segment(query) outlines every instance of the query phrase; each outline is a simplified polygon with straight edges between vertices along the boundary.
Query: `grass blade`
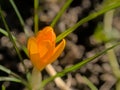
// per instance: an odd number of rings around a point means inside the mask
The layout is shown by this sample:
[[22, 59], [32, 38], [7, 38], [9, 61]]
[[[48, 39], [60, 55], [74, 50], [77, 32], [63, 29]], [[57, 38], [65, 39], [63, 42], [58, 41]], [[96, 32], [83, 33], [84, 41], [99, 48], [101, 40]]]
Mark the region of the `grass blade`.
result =
[[84, 76], [82, 76], [82, 77], [85, 82], [85, 84], [87, 84], [89, 86], [90, 90], [98, 90], [96, 86], [87, 78]]
[[38, 19], [39, 21], [38, 16], [38, 12], [39, 0], [34, 0], [34, 25], [35, 35], [38, 31], [38, 22], [39, 24]]
[[[4, 29], [0, 28], [0, 33], [1, 33], [6, 36], [8, 37], [8, 34]], [[12, 34], [13, 39], [16, 40], [16, 39]]]
[[[0, 70], [7, 73], [7, 74], [11, 75], [15, 78], [21, 81], [22, 81], [22, 82], [26, 87], [30, 88], [30, 87], [27, 82], [28, 81], [26, 81], [21, 77], [15, 73], [13, 72], [9, 69], [1, 65], [0, 66]], [[6, 79], [7, 80], [9, 78], [5, 79], [7, 78], [2, 79], [1, 77], [1, 81]]]
[[3, 22], [7, 31], [8, 35], [10, 39], [13, 44], [14, 47], [17, 53], [20, 60], [24, 67], [26, 72], [27, 72], [27, 69], [23, 62], [23, 59], [18, 48], [17, 47], [15, 40], [13, 38], [8, 26], [3, 15], [2, 16], [2, 11], [0, 7], [0, 14]]
[[67, 1], [61, 9], [53, 20], [51, 24], [52, 27], [54, 27], [57, 22], [66, 9], [67, 9], [73, 0], [67, 0]]
[[11, 74], [11, 70], [10, 70], [5, 67], [1, 65], [0, 66], [0, 70], [6, 72], [7, 74]]
[[21, 77], [13, 72], [9, 69], [1, 65], [0, 66], [0, 70], [7, 73], [8, 74], [20, 79], [21, 79]]
[[[22, 49], [27, 56], [28, 56], [28, 52], [26, 46], [22, 45], [21, 44]], [[1, 33], [6, 36], [9, 37], [8, 34], [4, 29], [0, 28], [0, 33]], [[12, 36], [16, 43], [16, 36], [15, 38], [12, 34]]]
[[1, 33], [6, 36], [8, 37], [8, 34], [4, 29], [0, 28], [0, 33]]
[[106, 52], [119, 45], [120, 45], [120, 42], [110, 47], [105, 50], [100, 52], [101, 53], [96, 54], [93, 56], [84, 60], [81, 62], [75, 65], [65, 69], [61, 72], [58, 72], [56, 75], [45, 80], [44, 79], [41, 85], [41, 89], [42, 88], [48, 83], [53, 80], [55, 79], [53, 78], [60, 77], [61, 77], [65, 75], [70, 72], [74, 71], [80, 68], [89, 62], [95, 59], [96, 58], [97, 58], [102, 55], [106, 53]]
[[25, 24], [23, 19], [17, 7], [14, 2], [14, 0], [9, 0], [14, 10], [15, 11], [18, 18], [23, 29], [26, 35], [27, 35], [27, 32], [24, 27]]
[[0, 76], [0, 81], [10, 81], [20, 83], [22, 83], [22, 81], [16, 78], [12, 77], [4, 77]]
[[81, 25], [84, 24], [84, 23], [89, 21], [99, 16], [112, 9], [116, 8], [120, 6], [120, 1], [115, 1], [111, 2], [111, 3], [100, 10], [89, 15], [81, 20], [73, 26], [62, 33], [58, 36], [57, 37], [56, 42], [58, 42], [64, 38], [76, 29]]
[[6, 90], [6, 88], [3, 84], [2, 86], [2, 90]]

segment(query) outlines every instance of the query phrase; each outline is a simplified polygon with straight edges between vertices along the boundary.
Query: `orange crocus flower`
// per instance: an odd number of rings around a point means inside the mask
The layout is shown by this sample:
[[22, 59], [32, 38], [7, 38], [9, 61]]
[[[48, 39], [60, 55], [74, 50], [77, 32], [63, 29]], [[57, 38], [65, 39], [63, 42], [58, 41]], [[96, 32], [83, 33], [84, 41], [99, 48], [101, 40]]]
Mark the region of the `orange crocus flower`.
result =
[[43, 70], [46, 66], [47, 65], [55, 61], [62, 52], [65, 46], [66, 42], [64, 39], [56, 46], [56, 36], [52, 27], [48, 26], [44, 28], [42, 29], [44, 30], [40, 30], [37, 34], [36, 36], [33, 36], [29, 38], [27, 47], [28, 49], [30, 59], [35, 67], [39, 70], [41, 70], [39, 71]]

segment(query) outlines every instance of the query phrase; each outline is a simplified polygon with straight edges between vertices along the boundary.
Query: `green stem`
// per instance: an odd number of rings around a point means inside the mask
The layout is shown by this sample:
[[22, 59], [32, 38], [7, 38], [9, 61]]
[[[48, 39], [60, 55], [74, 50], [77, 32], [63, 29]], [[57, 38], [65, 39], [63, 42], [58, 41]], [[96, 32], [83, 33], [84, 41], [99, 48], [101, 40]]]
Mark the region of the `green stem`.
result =
[[2, 90], [6, 90], [6, 88], [3, 84], [2, 86]]
[[[119, 65], [117, 61], [117, 59], [115, 53], [113, 49], [111, 49], [111, 50], [107, 52], [107, 53], [109, 60], [110, 65], [113, 73], [116, 78], [119, 79], [120, 79], [120, 72]], [[105, 47], [106, 45], [106, 49], [107, 47], [113, 45], [110, 43], [106, 43]]]
[[108, 11], [114, 8], [116, 8], [120, 6], [120, 2], [119, 1], [114, 3], [113, 3], [103, 8], [99, 11], [95, 12], [84, 18], [77, 23], [73, 26], [70, 28], [66, 30], [61, 34], [58, 36], [57, 37], [56, 42], [58, 42], [68, 35], [75, 30], [81, 25], [99, 16], [102, 14], [103, 14]]
[[[107, 52], [109, 59], [110, 64], [112, 68], [113, 73], [117, 79], [120, 79], [120, 73], [119, 64], [118, 64], [116, 56], [114, 50], [111, 50]], [[110, 38], [110, 34], [108, 33], [110, 33], [112, 29], [112, 25], [113, 17], [114, 10], [112, 10], [110, 11], [105, 14], [104, 21], [104, 29], [106, 33], [106, 34], [108, 37], [109, 38]], [[106, 45], [106, 48], [113, 45], [110, 41], [109, 43], [106, 43], [105, 47]]]
[[[107, 53], [109, 60], [109, 61], [112, 71], [118, 82], [116, 84], [116, 90], [120, 90], [120, 72], [119, 65], [117, 59], [117, 58], [113, 49], [112, 49], [107, 52]], [[112, 11], [107, 12], [104, 17], [104, 31], [107, 33], [105, 33], [109, 39], [111, 37], [112, 29], [113, 15], [115, 10], [110, 10]], [[109, 42], [105, 44], [105, 47], [108, 48], [108, 47], [114, 45], [110, 42]]]
[[81, 76], [83, 79], [86, 85], [87, 84], [89, 86], [90, 90], [98, 90], [96, 86], [86, 77], [85, 76]]
[[32, 88], [32, 90], [38, 90], [41, 84], [42, 78], [41, 72], [36, 68], [34, 67], [32, 71], [32, 74], [30, 80], [30, 84]]
[[24, 27], [25, 24], [23, 19], [22, 16], [21, 16], [19, 11], [13, 0], [9, 0], [12, 6], [16, 13], [22, 27], [26, 35], [27, 35], [27, 32]]
[[0, 70], [16, 78], [22, 81], [20, 82], [27, 87], [29, 88], [29, 86], [26, 80], [25, 80], [20, 76], [13, 72], [9, 69], [1, 65], [0, 66]]
[[26, 72], [28, 71], [24, 63], [23, 64], [23, 59], [18, 48], [14, 39], [13, 38], [8, 26], [6, 22], [4, 16], [3, 18], [1, 7], [0, 9], [0, 14], [2, 18], [2, 20], [8, 33], [8, 35], [13, 44], [14, 47], [18, 55], [18, 56], [24, 67]]
[[74, 71], [80, 68], [84, 65], [98, 57], [104, 54], [108, 51], [117, 46], [120, 45], [120, 42], [114, 45], [99, 53], [98, 53], [95, 55], [82, 61], [83, 62], [79, 62], [79, 63], [75, 65], [65, 69], [61, 72], [58, 72], [56, 75], [45, 80], [41, 83], [41, 88], [42, 88], [49, 82], [53, 80], [57, 77], [61, 77], [65, 75], [69, 72]]
[[[4, 29], [0, 28], [0, 33], [1, 33], [6, 36], [9, 37], [8, 34]], [[16, 36], [15, 38], [12, 34], [13, 39], [16, 40]]]
[[116, 84], [116, 90], [120, 90], [120, 80], [118, 80]]
[[39, 24], [38, 26], [39, 22], [38, 20], [39, 20], [38, 16], [38, 12], [39, 0], [34, 0], [34, 25], [35, 35], [38, 31], [38, 28]]
[[51, 24], [51, 27], [54, 27], [57, 22], [61, 16], [71, 3], [73, 0], [67, 0], [67, 1], [58, 13], [54, 19]]

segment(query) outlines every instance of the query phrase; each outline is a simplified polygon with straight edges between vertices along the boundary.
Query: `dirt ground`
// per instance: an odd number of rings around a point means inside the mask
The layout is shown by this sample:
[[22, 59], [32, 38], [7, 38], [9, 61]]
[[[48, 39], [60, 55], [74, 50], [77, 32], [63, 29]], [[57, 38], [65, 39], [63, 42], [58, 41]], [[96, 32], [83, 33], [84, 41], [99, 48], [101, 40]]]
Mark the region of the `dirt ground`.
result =
[[[93, 34], [96, 27], [98, 23], [103, 21], [103, 14], [95, 19], [92, 20], [84, 24], [78, 28], [72, 33], [66, 37], [67, 43], [66, 47], [64, 51], [57, 61], [54, 62], [53, 65], [58, 72], [62, 71], [63, 69], [75, 64], [83, 60], [96, 54], [96, 53], [101, 51], [105, 49], [104, 44], [105, 43], [96, 43], [92, 37]], [[78, 70], [70, 73], [61, 78], [67, 83], [71, 82], [70, 83], [73, 90], [90, 90], [90, 89], [84, 82], [82, 78], [82, 76], [86, 76], [99, 90], [115, 90], [116, 79], [113, 74], [111, 70], [111, 68], [109, 64], [107, 55], [102, 55], [102, 56], [87, 64]], [[55, 27], [55, 31], [57, 35], [64, 31], [68, 28], [72, 26], [78, 21], [87, 16], [93, 11], [101, 4], [103, 0], [73, 0], [73, 1], [70, 6], [67, 10], [62, 16], [58, 22]], [[12, 44], [9, 39], [1, 34], [0, 35], [0, 64], [10, 69], [20, 75], [24, 77], [24, 70], [14, 49]], [[60, 9], [64, 4], [66, 0], [40, 0], [40, 9], [38, 13], [39, 13], [39, 27], [40, 29], [50, 24], [55, 16], [59, 11]], [[8, 0], [0, 0], [0, 4], [5, 14], [8, 25], [11, 30], [11, 31], [17, 38], [19, 42], [26, 45], [26, 38], [22, 28], [16, 15], [11, 5]], [[28, 30], [30, 35], [34, 33], [32, 33], [34, 27], [33, 22], [33, 0], [14, 0], [25, 22], [25, 26]], [[0, 87], [3, 83], [7, 88], [6, 90], [25, 90], [23, 85], [17, 83], [11, 82], [0, 82]], [[28, 58], [21, 49], [21, 53], [24, 59], [24, 61], [27, 66], [30, 70], [32, 69], [32, 65]], [[59, 90], [56, 86], [54, 82], [50, 82], [45, 88], [45, 90]], [[119, 17], [117, 17], [118, 19], [114, 18], [114, 26], [119, 29], [119, 20], [118, 22]], [[42, 71], [43, 77], [44, 79], [49, 76], [45, 70]], [[0, 17], [0, 27], [4, 29], [4, 26]], [[0, 72], [0, 76], [7, 76], [7, 74], [1, 71]], [[119, 49], [116, 55], [119, 59]]]

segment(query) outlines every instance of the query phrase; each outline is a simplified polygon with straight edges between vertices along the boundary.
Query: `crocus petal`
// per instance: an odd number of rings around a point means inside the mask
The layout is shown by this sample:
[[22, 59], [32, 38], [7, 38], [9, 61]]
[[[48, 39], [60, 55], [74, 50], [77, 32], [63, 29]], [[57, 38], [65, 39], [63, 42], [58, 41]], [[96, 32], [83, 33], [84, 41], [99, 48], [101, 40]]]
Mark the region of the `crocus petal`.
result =
[[51, 63], [55, 61], [59, 56], [61, 54], [65, 47], [66, 43], [65, 39], [64, 39], [57, 45], [58, 46], [54, 49], [53, 54], [48, 60], [48, 62], [46, 62], [46, 65]]
[[48, 26], [43, 29], [44, 30], [39, 31], [36, 38], [38, 42], [42, 41], [43, 40], [49, 40], [53, 43], [55, 44], [56, 36], [52, 27]]
[[[51, 56], [49, 57], [46, 56], [46, 57], [42, 59], [41, 63], [39, 63], [39, 68], [40, 66], [39, 70], [41, 71], [42, 70], [49, 64], [56, 60], [60, 54], [61, 54], [65, 47], [66, 41], [63, 39], [60, 43], [54, 50]], [[49, 54], [51, 54], [50, 52]]]
[[54, 47], [50, 41], [48, 40], [44, 40], [46, 41], [40, 41], [42, 42], [38, 44], [39, 53], [41, 58], [46, 57], [48, 56], [45, 54], [49, 53], [50, 55], [50, 53], [54, 48]]
[[37, 43], [35, 38], [34, 37], [30, 37], [32, 38], [29, 38], [27, 46], [28, 50], [30, 55], [33, 54], [39, 53]]
[[42, 59], [39, 57], [39, 53], [34, 54], [30, 55], [30, 60], [31, 60], [33, 65], [39, 70], [41, 70], [41, 66], [42, 62], [41, 63]]
[[44, 30], [39, 31], [37, 35], [29, 38], [27, 47], [28, 49], [29, 55], [31, 60], [33, 64], [37, 69], [41, 71], [42, 70], [49, 64], [56, 60], [58, 57], [62, 52], [65, 46], [66, 42], [64, 39], [56, 46], [58, 47], [55, 47], [56, 36], [52, 27], [48, 26], [43, 29]]

